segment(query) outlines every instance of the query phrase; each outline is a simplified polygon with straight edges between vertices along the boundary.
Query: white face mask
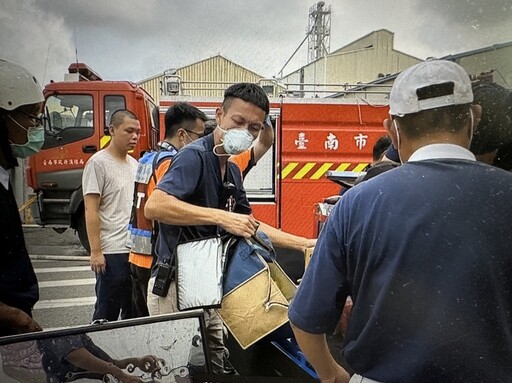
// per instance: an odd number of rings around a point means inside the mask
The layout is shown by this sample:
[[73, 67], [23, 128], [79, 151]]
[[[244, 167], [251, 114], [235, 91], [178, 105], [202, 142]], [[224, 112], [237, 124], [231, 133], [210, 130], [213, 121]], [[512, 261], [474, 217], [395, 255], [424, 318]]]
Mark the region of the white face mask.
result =
[[255, 138], [245, 129], [234, 129], [224, 130], [219, 125], [219, 128], [224, 134], [222, 138], [223, 144], [224, 149], [227, 154], [232, 155], [240, 154], [249, 148], [252, 144]]

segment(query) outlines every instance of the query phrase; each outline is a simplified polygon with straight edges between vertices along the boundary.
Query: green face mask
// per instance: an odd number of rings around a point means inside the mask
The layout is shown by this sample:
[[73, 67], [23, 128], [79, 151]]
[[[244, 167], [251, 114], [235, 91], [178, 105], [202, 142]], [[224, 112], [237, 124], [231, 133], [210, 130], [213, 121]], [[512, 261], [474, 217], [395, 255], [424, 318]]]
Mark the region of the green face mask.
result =
[[27, 129], [20, 124], [14, 119], [10, 116], [9, 116], [13, 122], [14, 122], [23, 129], [27, 131], [27, 142], [24, 144], [15, 144], [11, 142], [11, 146], [14, 156], [18, 158], [26, 158], [38, 152], [41, 148], [44, 143], [45, 136], [44, 131], [44, 127], [41, 125]]

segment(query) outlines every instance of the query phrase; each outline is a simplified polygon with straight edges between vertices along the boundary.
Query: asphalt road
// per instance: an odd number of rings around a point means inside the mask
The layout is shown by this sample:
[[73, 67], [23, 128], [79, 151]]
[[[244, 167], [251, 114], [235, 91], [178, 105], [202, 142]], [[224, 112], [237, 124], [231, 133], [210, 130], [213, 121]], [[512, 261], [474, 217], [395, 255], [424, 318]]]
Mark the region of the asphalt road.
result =
[[75, 256], [80, 256], [87, 257], [88, 255], [84, 248], [80, 244], [78, 238], [75, 234], [73, 229], [67, 229], [64, 233], [60, 234], [50, 228], [32, 227], [24, 227], [24, 232], [27, 248], [29, 254], [46, 255]]
[[95, 277], [89, 266], [89, 258], [87, 253], [80, 244], [78, 237], [74, 234], [74, 230], [69, 229], [60, 235], [51, 228], [29, 227], [24, 227], [25, 240], [39, 283], [40, 298], [33, 311], [34, 317], [44, 329], [58, 328], [89, 324], [91, 320], [95, 298], [94, 287]]

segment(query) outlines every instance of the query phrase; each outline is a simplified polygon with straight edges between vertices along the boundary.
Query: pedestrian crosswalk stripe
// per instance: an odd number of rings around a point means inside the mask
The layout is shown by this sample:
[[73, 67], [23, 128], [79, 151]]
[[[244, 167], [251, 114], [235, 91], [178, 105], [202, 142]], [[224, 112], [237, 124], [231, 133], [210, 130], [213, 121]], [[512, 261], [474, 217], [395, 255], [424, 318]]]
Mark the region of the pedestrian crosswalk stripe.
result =
[[95, 284], [96, 280], [95, 278], [89, 278], [85, 279], [77, 279], [67, 280], [47, 281], [43, 281], [38, 283], [40, 288], [58, 287], [71, 286], [76, 286], [91, 285]]
[[72, 298], [59, 299], [45, 300], [38, 301], [35, 306], [34, 310], [50, 309], [55, 308], [71, 307], [78, 306], [94, 305], [96, 299], [95, 295], [90, 297]]
[[62, 267], [42, 268], [34, 268], [36, 274], [45, 273], [67, 272], [87, 271], [91, 271], [91, 270], [90, 266], [71, 266], [69, 267]]

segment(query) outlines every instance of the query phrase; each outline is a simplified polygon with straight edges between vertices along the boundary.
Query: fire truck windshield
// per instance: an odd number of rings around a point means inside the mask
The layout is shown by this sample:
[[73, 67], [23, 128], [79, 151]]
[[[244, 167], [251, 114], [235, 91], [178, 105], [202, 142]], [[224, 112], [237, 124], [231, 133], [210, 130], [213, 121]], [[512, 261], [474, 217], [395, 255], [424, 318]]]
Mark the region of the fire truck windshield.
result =
[[52, 95], [46, 101], [45, 109], [49, 123], [46, 130], [46, 137], [43, 149], [46, 149], [77, 141], [92, 136], [94, 132], [94, 122], [93, 97], [89, 95]]

